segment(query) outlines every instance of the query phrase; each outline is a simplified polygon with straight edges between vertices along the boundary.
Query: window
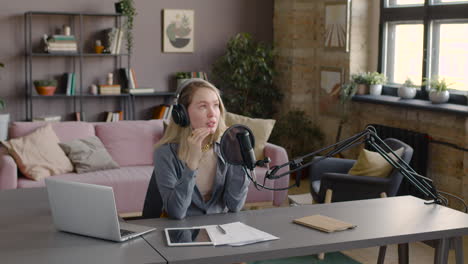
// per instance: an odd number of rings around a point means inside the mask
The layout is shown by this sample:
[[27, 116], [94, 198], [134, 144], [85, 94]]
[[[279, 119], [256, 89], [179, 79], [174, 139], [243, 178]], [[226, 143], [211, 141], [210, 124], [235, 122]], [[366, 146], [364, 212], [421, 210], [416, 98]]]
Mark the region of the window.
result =
[[381, 52], [379, 70], [387, 76], [389, 84], [402, 84], [408, 77], [416, 84], [422, 85], [422, 81], [426, 78], [445, 78], [449, 85], [449, 89], [468, 92], [468, 0], [420, 0], [383, 0], [384, 5], [381, 9], [382, 26], [381, 31], [382, 37], [380, 42]]

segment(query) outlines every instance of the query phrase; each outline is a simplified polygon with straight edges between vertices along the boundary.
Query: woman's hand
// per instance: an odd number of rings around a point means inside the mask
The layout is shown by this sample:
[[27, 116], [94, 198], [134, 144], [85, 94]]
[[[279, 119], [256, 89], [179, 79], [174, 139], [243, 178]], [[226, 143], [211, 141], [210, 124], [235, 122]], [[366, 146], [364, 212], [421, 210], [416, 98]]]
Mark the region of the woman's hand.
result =
[[210, 135], [210, 129], [208, 128], [198, 128], [194, 130], [193, 130], [192, 134], [189, 136], [187, 140], [188, 144], [188, 155], [186, 158], [186, 163], [189, 168], [193, 170], [194, 170], [198, 169], [199, 163], [202, 156], [202, 144], [206, 137]]

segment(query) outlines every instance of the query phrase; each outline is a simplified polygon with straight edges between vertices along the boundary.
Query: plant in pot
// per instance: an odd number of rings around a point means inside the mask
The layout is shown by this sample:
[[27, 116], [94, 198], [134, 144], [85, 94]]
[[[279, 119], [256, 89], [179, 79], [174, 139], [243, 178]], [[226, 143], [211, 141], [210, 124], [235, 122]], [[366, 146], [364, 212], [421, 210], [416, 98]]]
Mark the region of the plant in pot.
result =
[[[0, 114], [0, 140], [6, 140], [8, 137], [8, 126], [10, 118], [10, 117], [9, 113], [3, 113], [5, 114]], [[6, 107], [6, 103], [4, 99], [2, 98], [0, 98], [0, 112], [4, 110]], [[5, 65], [2, 63], [0, 63], [0, 68], [4, 68]]]
[[402, 98], [403, 99], [411, 99], [415, 97], [416, 93], [416, 89], [418, 86], [414, 84], [410, 78], [408, 77], [402, 85], [398, 89], [398, 96]]
[[368, 73], [364, 72], [360, 72], [362, 73], [352, 74], [351, 77], [351, 82], [355, 84], [356, 86], [356, 94], [360, 95], [367, 94], [369, 93], [368, 78]]
[[55, 80], [37, 80], [33, 82], [37, 92], [40, 95], [51, 96], [54, 94], [57, 87], [57, 81]]
[[271, 118], [277, 110], [277, 105], [281, 100], [283, 95], [279, 89], [273, 82], [273, 78], [276, 74], [274, 66], [274, 52], [273, 48], [263, 43], [254, 41], [250, 34], [244, 33], [240, 33], [230, 39], [227, 45], [226, 53], [215, 62], [212, 69], [213, 79], [218, 88], [222, 90], [224, 103], [229, 111], [235, 113], [242, 115], [259, 118]]
[[448, 86], [450, 85], [445, 79], [445, 78], [434, 77], [433, 79], [429, 79], [425, 78], [424, 85], [428, 85], [430, 87], [429, 96], [430, 101], [435, 104], [444, 103], [448, 102], [450, 95], [448, 90]]
[[180, 83], [187, 79], [191, 78], [191, 74], [188, 72], [177, 72], [176, 71], [175, 76], [177, 83], [177, 88], [179, 87]]
[[371, 72], [367, 74], [367, 82], [369, 86], [369, 94], [372, 95], [381, 95], [382, 91], [382, 87], [386, 82], [386, 77], [384, 74], [376, 72]]
[[132, 0], [120, 0], [119, 2], [115, 3], [115, 8], [117, 13], [120, 13], [126, 17], [126, 18], [123, 25], [124, 29], [127, 46], [127, 53], [130, 54], [132, 53], [133, 41], [133, 24], [134, 18], [137, 14], [136, 9], [134, 6], [134, 1]]

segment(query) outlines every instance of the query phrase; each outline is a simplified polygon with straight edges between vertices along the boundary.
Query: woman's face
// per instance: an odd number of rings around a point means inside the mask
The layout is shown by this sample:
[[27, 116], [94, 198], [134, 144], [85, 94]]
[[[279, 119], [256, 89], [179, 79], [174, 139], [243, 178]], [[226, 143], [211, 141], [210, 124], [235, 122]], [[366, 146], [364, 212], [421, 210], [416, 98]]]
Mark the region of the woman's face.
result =
[[217, 129], [220, 115], [220, 103], [217, 95], [214, 91], [209, 88], [202, 87], [196, 90], [192, 97], [192, 101], [188, 107], [188, 112], [192, 129], [203, 128], [208, 128], [211, 134], [215, 133], [216, 129]]

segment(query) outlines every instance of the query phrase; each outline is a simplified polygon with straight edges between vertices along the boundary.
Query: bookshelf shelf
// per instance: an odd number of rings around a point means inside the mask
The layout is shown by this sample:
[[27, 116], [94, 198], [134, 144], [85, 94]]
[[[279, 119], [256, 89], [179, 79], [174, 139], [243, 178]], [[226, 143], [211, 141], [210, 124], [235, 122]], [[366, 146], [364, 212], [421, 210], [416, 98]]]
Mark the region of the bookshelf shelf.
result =
[[[28, 11], [24, 13], [25, 76], [26, 120], [31, 121], [35, 117], [34, 104], [41, 104], [41, 102], [33, 103], [33, 100], [48, 99], [60, 99], [67, 100], [66, 105], [71, 107], [75, 113], [83, 113], [84, 108], [83, 104], [87, 99], [96, 98], [118, 98], [124, 114], [124, 119], [129, 119], [132, 110], [128, 107], [130, 103], [129, 94], [109, 95], [102, 95], [86, 94], [87, 90], [91, 83], [84, 83], [96, 78], [99, 76], [92, 76], [93, 72], [85, 69], [92, 65], [97, 65], [102, 62], [94, 60], [85, 60], [85, 58], [105, 58], [113, 60], [112, 66], [114, 71], [123, 67], [124, 60], [126, 60], [126, 67], [130, 68], [130, 62], [131, 58], [130, 54], [122, 53], [117, 54], [103, 53], [99, 54], [90, 52], [88, 44], [92, 38], [88, 29], [84, 30], [87, 24], [83, 21], [85, 17], [92, 17], [89, 19], [110, 19], [112, 27], [121, 27], [123, 23], [121, 14], [115, 13], [71, 12]], [[47, 72], [47, 68], [44, 70], [33, 64], [34, 58], [49, 59], [62, 58], [69, 69], [68, 71], [74, 73], [75, 95], [68, 95], [63, 93], [62, 90], [52, 96], [42, 96], [35, 93], [33, 85], [33, 81], [44, 77], [35, 76], [41, 74], [56, 76], [56, 72]], [[49, 53], [43, 52], [38, 44], [41, 40], [42, 35], [38, 34], [37, 29], [53, 20], [58, 21], [68, 21], [64, 23], [71, 27], [77, 46], [77, 52], [59, 52]], [[72, 99], [72, 104], [69, 103], [68, 99]], [[53, 34], [45, 29], [47, 33]], [[59, 83], [58, 89], [61, 89]]]

